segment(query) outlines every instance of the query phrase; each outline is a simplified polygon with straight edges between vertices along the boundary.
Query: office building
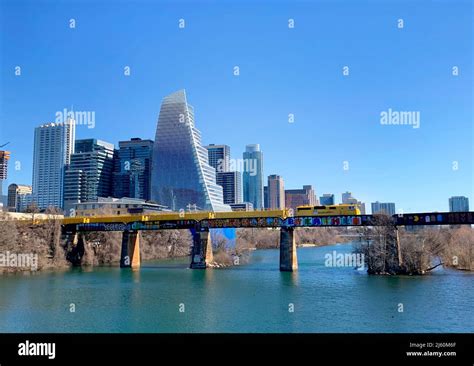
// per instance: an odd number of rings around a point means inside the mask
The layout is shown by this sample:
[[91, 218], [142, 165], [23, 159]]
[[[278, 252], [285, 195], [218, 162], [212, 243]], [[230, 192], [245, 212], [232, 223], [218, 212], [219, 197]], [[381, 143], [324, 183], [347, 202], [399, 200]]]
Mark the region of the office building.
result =
[[211, 144], [205, 147], [208, 152], [209, 165], [210, 165], [215, 169], [217, 173], [222, 172], [228, 172], [230, 167], [230, 147], [227, 145], [219, 145]]
[[218, 211], [230, 211], [231, 207], [223, 203], [223, 189], [216, 182], [216, 173], [214, 168], [209, 165], [208, 153], [201, 143], [201, 134], [195, 125], [193, 108], [187, 101], [184, 89], [167, 96], [163, 99], [158, 120], [152, 162], [151, 199], [159, 204], [167, 206], [175, 211], [191, 206], [199, 210]]
[[63, 192], [65, 171], [70, 162], [71, 155], [74, 153], [75, 129], [75, 120], [69, 119], [63, 123], [48, 123], [35, 128], [34, 138], [33, 169], [33, 199], [41, 210], [51, 207], [63, 208]]
[[384, 203], [376, 201], [371, 204], [371, 208], [372, 214], [383, 213], [384, 213], [390, 216], [395, 215], [396, 212], [395, 207], [395, 203]]
[[335, 198], [334, 194], [323, 194], [320, 198], [319, 200], [321, 205], [335, 205]]
[[225, 204], [233, 204], [242, 202], [242, 192], [241, 188], [242, 184], [241, 173], [239, 172], [218, 172], [216, 176], [218, 185], [222, 186], [223, 190], [223, 200]]
[[449, 199], [449, 211], [452, 212], [468, 212], [469, 210], [469, 202], [468, 197], [462, 196], [454, 196], [450, 198]]
[[8, 211], [13, 212], [24, 212], [32, 202], [32, 186], [28, 185], [10, 184], [8, 187], [8, 194], [7, 205]]
[[246, 150], [243, 154], [244, 163], [243, 180], [243, 197], [245, 202], [252, 202], [254, 209], [262, 209], [264, 205], [263, 178], [263, 155], [259, 144], [251, 144], [246, 146]]
[[71, 155], [70, 164], [65, 172], [64, 185], [64, 208], [67, 212], [77, 203], [95, 200], [99, 197], [109, 197], [112, 193], [112, 185], [114, 153], [114, 145], [107, 142], [95, 139], [82, 139], [75, 142], [75, 152]]
[[285, 197], [284, 182], [282, 177], [278, 175], [268, 175], [268, 201], [270, 209], [281, 209], [285, 208]]
[[119, 142], [119, 148], [116, 155], [113, 177], [113, 189], [112, 196], [119, 198], [125, 197], [150, 200], [151, 183], [151, 161], [153, 149], [153, 140], [143, 140], [139, 138], [132, 138], [131, 140]]
[[317, 204], [317, 202], [314, 189], [313, 189], [312, 185], [304, 185], [302, 189], [295, 189], [285, 190], [285, 207], [293, 209], [295, 213], [298, 206], [304, 206], [309, 205], [313, 206]]

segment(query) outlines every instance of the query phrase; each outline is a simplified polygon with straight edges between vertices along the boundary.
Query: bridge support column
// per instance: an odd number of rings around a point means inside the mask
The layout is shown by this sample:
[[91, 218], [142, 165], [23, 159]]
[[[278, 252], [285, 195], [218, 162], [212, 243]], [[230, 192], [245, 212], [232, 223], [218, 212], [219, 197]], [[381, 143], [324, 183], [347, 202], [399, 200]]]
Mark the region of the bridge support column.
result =
[[399, 229], [396, 225], [395, 229], [395, 233], [397, 249], [398, 259], [398, 265], [401, 266], [403, 265], [403, 261], [401, 249], [399, 231]]
[[294, 228], [290, 228], [282, 227], [280, 230], [280, 271], [287, 271], [291, 272], [298, 269], [296, 245], [294, 234]]
[[209, 229], [196, 229], [192, 230], [193, 240], [193, 245], [191, 253], [191, 260], [190, 269], [205, 269], [213, 260], [212, 246], [210, 234]]
[[140, 258], [140, 231], [123, 231], [120, 265], [121, 268], [130, 268], [134, 269], [139, 268], [141, 263]]
[[85, 255], [85, 241], [84, 234], [79, 232], [70, 232], [65, 234], [67, 249], [66, 259], [74, 266], [81, 266], [83, 256]]

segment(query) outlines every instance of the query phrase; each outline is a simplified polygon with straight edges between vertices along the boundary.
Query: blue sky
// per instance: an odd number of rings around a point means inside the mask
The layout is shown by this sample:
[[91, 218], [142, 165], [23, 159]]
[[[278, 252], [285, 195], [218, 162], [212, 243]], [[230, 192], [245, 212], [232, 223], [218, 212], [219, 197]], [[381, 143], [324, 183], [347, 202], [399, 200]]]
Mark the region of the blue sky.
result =
[[[204, 143], [229, 144], [234, 158], [241, 158], [246, 144], [259, 142], [264, 153], [264, 173], [282, 175], [287, 189], [312, 183], [318, 195], [335, 192], [339, 201], [342, 192], [350, 190], [356, 198], [369, 203], [376, 200], [395, 202], [403, 212], [448, 210], [448, 198], [453, 195], [466, 195], [474, 206], [472, 57], [473, 53], [473, 15], [471, 1], [295, 1], [156, 2], [146, 1], [9, 1], [1, 0], [0, 144], [9, 140], [12, 156], [8, 182], [31, 184], [34, 126], [55, 120], [55, 113], [73, 105], [75, 111], [95, 111], [95, 129], [77, 125], [76, 138], [99, 138], [113, 143], [133, 137], [154, 138], [161, 99], [170, 93], [185, 87], [189, 101], [195, 108], [196, 125], [201, 130]], [[420, 128], [380, 124], [380, 112], [389, 110], [420, 112]], [[124, 76], [124, 66], [131, 66], [131, 76]], [[76, 19], [76, 29], [69, 28], [69, 19]], [[185, 19], [185, 29], [178, 28], [179, 19]], [[404, 19], [404, 29], [397, 28], [398, 19]], [[459, 76], [452, 76], [453, 66], [459, 67]], [[287, 123], [290, 112], [296, 117], [294, 123]], [[15, 76], [15, 66], [21, 66], [21, 76]], [[349, 66], [349, 76], [343, 76], [343, 66]], [[233, 75], [234, 65], [240, 68], [240, 76]], [[288, 28], [288, 19], [294, 19], [295, 28]], [[15, 170], [15, 162], [21, 162], [20, 170]], [[349, 165], [349, 170], [343, 170], [345, 160]]]

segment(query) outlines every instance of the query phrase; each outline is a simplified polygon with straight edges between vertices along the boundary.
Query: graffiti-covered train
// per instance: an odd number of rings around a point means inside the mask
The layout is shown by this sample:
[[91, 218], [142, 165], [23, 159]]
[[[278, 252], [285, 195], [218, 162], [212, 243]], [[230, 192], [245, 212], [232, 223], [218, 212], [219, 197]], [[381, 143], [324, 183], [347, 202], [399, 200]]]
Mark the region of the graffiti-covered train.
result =
[[298, 206], [296, 210], [296, 216], [321, 216], [344, 215], [360, 215], [361, 212], [358, 206], [353, 204], [338, 204], [336, 205], [304, 206]]

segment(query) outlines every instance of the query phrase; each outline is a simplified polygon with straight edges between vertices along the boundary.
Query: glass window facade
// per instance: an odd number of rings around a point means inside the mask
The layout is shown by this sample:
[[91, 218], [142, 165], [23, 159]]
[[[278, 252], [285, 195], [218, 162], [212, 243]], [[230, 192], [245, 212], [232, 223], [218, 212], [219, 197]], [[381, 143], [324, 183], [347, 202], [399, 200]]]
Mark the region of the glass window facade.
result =
[[187, 210], [231, 211], [230, 206], [224, 204], [222, 187], [216, 184], [216, 170], [209, 165], [208, 152], [202, 145], [200, 131], [195, 128], [193, 107], [187, 103], [185, 91], [181, 90], [164, 98], [161, 106], [154, 145], [152, 163], [151, 199], [159, 204], [164, 205], [175, 211], [182, 209]]

